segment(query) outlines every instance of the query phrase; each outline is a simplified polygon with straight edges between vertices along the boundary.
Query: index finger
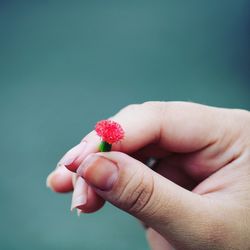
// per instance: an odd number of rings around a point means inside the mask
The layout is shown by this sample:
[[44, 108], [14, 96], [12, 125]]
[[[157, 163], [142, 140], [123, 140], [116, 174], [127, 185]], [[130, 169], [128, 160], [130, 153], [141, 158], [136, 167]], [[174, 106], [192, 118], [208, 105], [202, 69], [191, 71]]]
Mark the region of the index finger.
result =
[[[112, 150], [119, 151], [130, 154], [150, 144], [158, 144], [165, 148], [166, 151], [182, 153], [187, 153], [196, 151], [205, 147], [213, 143], [218, 139], [220, 130], [221, 114], [220, 109], [198, 104], [181, 102], [149, 102], [141, 104], [130, 105], [123, 109], [114, 116], [111, 119], [119, 123], [123, 128], [125, 132], [125, 138], [120, 142], [113, 145]], [[77, 154], [72, 162], [65, 164], [69, 170], [74, 171], [78, 168], [82, 161], [91, 153], [98, 152], [98, 148], [100, 141], [94, 130], [85, 137], [83, 139], [81, 143], [85, 145]], [[72, 158], [69, 151], [63, 158]]]

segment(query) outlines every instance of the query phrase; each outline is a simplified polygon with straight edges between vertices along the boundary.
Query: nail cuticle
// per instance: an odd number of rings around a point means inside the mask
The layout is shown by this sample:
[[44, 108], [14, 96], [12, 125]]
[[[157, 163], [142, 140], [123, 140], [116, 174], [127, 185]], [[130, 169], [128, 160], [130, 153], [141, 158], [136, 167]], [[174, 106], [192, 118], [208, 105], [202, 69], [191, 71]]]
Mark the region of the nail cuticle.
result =
[[[119, 173], [117, 165], [112, 161], [103, 156], [95, 155], [94, 159], [93, 161], [93, 157], [91, 163], [81, 170], [81, 176], [83, 176], [89, 184], [93, 186], [93, 187], [102, 191], [109, 191], [112, 189], [116, 182], [118, 178]], [[97, 159], [96, 162], [92, 162], [96, 159]]]
[[84, 173], [89, 166], [91, 166], [91, 164], [99, 157], [97, 156], [92, 154], [88, 156], [87, 157], [82, 163], [79, 167], [76, 172], [77, 174], [78, 175], [83, 177], [84, 175]]

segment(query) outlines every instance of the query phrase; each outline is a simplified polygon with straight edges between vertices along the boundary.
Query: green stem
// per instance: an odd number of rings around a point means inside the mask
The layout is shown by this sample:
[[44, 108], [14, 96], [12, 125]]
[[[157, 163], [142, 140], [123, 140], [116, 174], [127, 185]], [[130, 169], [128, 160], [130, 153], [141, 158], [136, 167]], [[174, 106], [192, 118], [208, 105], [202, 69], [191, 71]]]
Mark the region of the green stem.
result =
[[111, 149], [112, 145], [104, 141], [101, 141], [99, 148], [100, 152], [107, 152], [111, 151]]

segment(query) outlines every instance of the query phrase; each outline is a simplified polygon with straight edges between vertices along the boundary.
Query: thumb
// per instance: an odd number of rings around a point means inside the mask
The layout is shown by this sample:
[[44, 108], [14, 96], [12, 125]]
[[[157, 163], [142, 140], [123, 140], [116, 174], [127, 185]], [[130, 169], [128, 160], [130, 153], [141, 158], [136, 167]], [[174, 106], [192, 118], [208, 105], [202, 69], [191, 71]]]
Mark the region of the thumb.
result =
[[[176, 245], [180, 242], [186, 246], [185, 241], [190, 241], [197, 240], [197, 235], [201, 233], [200, 228], [204, 228], [205, 222], [200, 220], [208, 217], [205, 208], [205, 203], [202, 197], [187, 190], [186, 190], [153, 171], [142, 163], [123, 153], [117, 152], [110, 152], [106, 153], [98, 153], [89, 155], [78, 169], [78, 174], [84, 178], [89, 184], [93, 186], [96, 192], [103, 198], [123, 210], [133, 215], [163, 235], [167, 240]], [[199, 228], [198, 224], [203, 225]]]

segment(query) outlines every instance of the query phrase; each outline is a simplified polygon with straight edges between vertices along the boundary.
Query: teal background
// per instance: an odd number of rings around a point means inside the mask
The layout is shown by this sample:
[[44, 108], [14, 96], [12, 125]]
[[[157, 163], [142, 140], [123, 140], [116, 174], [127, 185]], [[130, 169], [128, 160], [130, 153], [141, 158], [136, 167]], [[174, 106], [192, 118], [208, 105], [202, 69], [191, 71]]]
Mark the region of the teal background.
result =
[[142, 228], [132, 217], [109, 205], [97, 213], [79, 217], [69, 212], [71, 195], [56, 195], [45, 187], [46, 176], [54, 167], [64, 152], [74, 145], [87, 133], [92, 129], [96, 121], [110, 116], [126, 105], [132, 103], [139, 103], [149, 100], [179, 100], [199, 102], [211, 105], [250, 109], [249, 89], [250, 15], [249, 1], [242, 0], [152, 1], [108, 1], [48, 1], [0, 1], [0, 154], [1, 158], [0, 191], [0, 249], [148, 249]]

